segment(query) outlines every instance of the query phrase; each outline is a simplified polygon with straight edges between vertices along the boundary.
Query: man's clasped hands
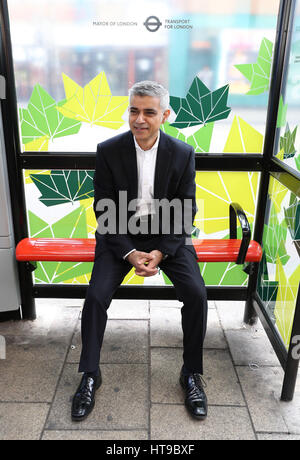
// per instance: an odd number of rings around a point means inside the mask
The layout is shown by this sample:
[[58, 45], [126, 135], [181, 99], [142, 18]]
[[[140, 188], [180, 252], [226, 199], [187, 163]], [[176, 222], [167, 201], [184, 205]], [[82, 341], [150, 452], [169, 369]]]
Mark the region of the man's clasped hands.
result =
[[162, 259], [163, 259], [163, 255], [161, 251], [157, 250], [153, 250], [149, 253], [141, 251], [136, 250], [129, 254], [127, 258], [128, 262], [132, 264], [135, 268], [136, 275], [144, 277], [149, 277], [154, 275], [158, 273], [158, 266]]

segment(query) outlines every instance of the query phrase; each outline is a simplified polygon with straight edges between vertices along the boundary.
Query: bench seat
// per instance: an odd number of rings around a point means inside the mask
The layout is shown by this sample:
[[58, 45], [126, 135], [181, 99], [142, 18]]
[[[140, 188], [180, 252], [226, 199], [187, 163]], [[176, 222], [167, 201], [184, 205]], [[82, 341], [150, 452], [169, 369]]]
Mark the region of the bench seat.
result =
[[[93, 262], [96, 242], [93, 238], [88, 239], [66, 238], [25, 238], [18, 243], [16, 250], [16, 257], [18, 261], [40, 261], [83, 262]], [[197, 254], [198, 262], [236, 262], [239, 252], [241, 244], [241, 239], [224, 239], [220, 240], [214, 239], [197, 239], [192, 239]], [[260, 262], [262, 255], [262, 250], [260, 245], [255, 241], [251, 240], [249, 244], [244, 262]]]

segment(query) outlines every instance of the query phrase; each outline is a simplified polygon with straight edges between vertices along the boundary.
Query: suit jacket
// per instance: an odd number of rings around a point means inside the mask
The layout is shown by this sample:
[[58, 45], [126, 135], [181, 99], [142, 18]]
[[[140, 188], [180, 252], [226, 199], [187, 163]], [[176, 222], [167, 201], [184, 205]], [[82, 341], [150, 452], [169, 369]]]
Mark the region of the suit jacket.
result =
[[[130, 200], [137, 199], [138, 189], [136, 150], [132, 133], [129, 131], [98, 144], [96, 158], [96, 168], [94, 176], [94, 209], [97, 220], [105, 210], [97, 210], [98, 201], [104, 199], [111, 199], [116, 203], [117, 213], [116, 212], [117, 230], [115, 234], [99, 235], [98, 230], [96, 234], [97, 244], [108, 246], [119, 259], [136, 247], [130, 234], [121, 234], [118, 230], [119, 191], [127, 191], [127, 207]], [[172, 200], [177, 197], [183, 203], [183, 199], [188, 199], [191, 204], [192, 223], [197, 210], [195, 198], [195, 158], [194, 149], [189, 145], [172, 137], [167, 135], [161, 131], [157, 153], [154, 183], [154, 198], [158, 200], [165, 198]], [[172, 226], [175, 222], [171, 222], [169, 235], [159, 235], [157, 247], [162, 253], [174, 256], [178, 248], [185, 243], [186, 233], [182, 224], [182, 234], [174, 234]], [[128, 211], [128, 221], [135, 211]]]

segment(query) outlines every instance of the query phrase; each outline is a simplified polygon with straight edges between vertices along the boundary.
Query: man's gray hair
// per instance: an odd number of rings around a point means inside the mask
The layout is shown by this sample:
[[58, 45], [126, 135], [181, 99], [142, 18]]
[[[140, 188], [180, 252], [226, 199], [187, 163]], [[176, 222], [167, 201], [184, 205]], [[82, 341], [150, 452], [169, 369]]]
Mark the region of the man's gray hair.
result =
[[134, 84], [129, 90], [129, 100], [131, 100], [132, 96], [138, 95], [139, 96], [147, 96], [156, 97], [160, 99], [160, 106], [163, 112], [168, 109], [169, 105], [169, 94], [168, 90], [158, 83], [153, 81], [142, 81]]

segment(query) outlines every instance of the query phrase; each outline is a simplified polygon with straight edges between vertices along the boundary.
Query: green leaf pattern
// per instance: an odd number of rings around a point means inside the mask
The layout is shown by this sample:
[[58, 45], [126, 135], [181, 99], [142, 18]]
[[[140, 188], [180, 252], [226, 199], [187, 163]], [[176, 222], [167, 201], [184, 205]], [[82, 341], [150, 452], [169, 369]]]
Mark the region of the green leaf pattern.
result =
[[172, 126], [179, 128], [184, 128], [201, 124], [205, 125], [210, 122], [214, 122], [220, 120], [225, 119], [229, 116], [231, 109], [226, 105], [228, 97], [229, 85], [226, 85], [214, 91], [210, 91], [198, 77], [195, 77], [189, 90], [185, 98], [170, 96], [170, 104], [176, 115], [176, 119]]
[[47, 206], [53, 206], [64, 203], [72, 203], [94, 197], [93, 181], [94, 171], [69, 171], [65, 170], [61, 171], [56, 170], [52, 170], [50, 175], [40, 174], [31, 174], [30, 177], [39, 190], [43, 195], [38, 199]]
[[258, 95], [268, 91], [269, 87], [270, 76], [272, 57], [273, 43], [266, 38], [264, 38], [261, 43], [256, 63], [250, 64], [239, 64], [234, 66], [250, 81], [250, 89], [247, 94], [250, 95]]
[[38, 83], [34, 88], [27, 109], [21, 108], [19, 109], [22, 140], [24, 144], [45, 137], [53, 141], [53, 140], [60, 137], [77, 134], [81, 126], [81, 122], [65, 117], [56, 110], [57, 103]]
[[[69, 171], [53, 170], [48, 174], [31, 173], [32, 184], [40, 193], [39, 200], [48, 212], [62, 204], [75, 206], [76, 208], [50, 225], [45, 216], [28, 211], [28, 218], [31, 236], [84, 238], [88, 237], [87, 206], [91, 207], [93, 196], [93, 171]], [[227, 105], [229, 84], [214, 90], [209, 89], [199, 78], [195, 77], [185, 97], [171, 95], [170, 104], [175, 114], [175, 119], [173, 123], [166, 122], [161, 128], [166, 133], [193, 146], [196, 153], [209, 153], [213, 135], [217, 134], [216, 123], [229, 117], [231, 110]], [[286, 242], [288, 237], [292, 238], [300, 254], [300, 208], [299, 199], [291, 193], [289, 204], [284, 206], [284, 219], [280, 221], [278, 217], [278, 209], [282, 202], [277, 202], [277, 207], [271, 202], [269, 219], [265, 226], [263, 246], [264, 254], [259, 267], [258, 286], [258, 294], [262, 299], [273, 322], [278, 325], [283, 323], [284, 312], [280, 314], [280, 323], [278, 317], [276, 300], [280, 291], [280, 305], [282, 305], [283, 291], [279, 287], [279, 282], [270, 275], [270, 267], [280, 264], [280, 270], [289, 265], [290, 257], [286, 249]], [[39, 148], [58, 138], [77, 134], [81, 128], [80, 114], [70, 105], [75, 97], [70, 93], [67, 99], [57, 102], [38, 83], [34, 88], [27, 107], [19, 109], [22, 142], [26, 145], [36, 141]], [[34, 275], [36, 283], [76, 283], [89, 280], [92, 264], [46, 262], [38, 264]], [[258, 95], [268, 91], [269, 85], [273, 44], [264, 37], [261, 43], [256, 63], [238, 65], [234, 66], [249, 80], [250, 87], [248, 95]], [[232, 263], [200, 263], [200, 270], [207, 285], [228, 286], [247, 286], [248, 276], [243, 272], [242, 267]], [[300, 171], [300, 155], [296, 155], [296, 145], [297, 126], [291, 131], [287, 122], [287, 107], [281, 96], [277, 124], [278, 129], [286, 126], [284, 134], [280, 138], [280, 148], [283, 160], [293, 158]], [[194, 227], [194, 235], [198, 237], [221, 237], [213, 234], [203, 235], [202, 230]], [[211, 180], [210, 193], [217, 193], [215, 186], [219, 177], [216, 171], [216, 181]], [[106, 125], [106, 129], [119, 127], [109, 119]], [[163, 278], [166, 284], [172, 283], [164, 273]], [[115, 114], [122, 125], [121, 111]], [[193, 132], [185, 132], [185, 128], [196, 128]], [[239, 202], [239, 195], [231, 197]], [[215, 219], [226, 219], [222, 214]], [[72, 118], [67, 117], [73, 108]], [[201, 174], [199, 174], [199, 186], [201, 186]], [[232, 141], [238, 141], [230, 134]], [[256, 190], [252, 190], [254, 200]], [[251, 137], [249, 128], [247, 137]], [[244, 140], [251, 143], [252, 139]], [[84, 96], [84, 87], [81, 91]]]

